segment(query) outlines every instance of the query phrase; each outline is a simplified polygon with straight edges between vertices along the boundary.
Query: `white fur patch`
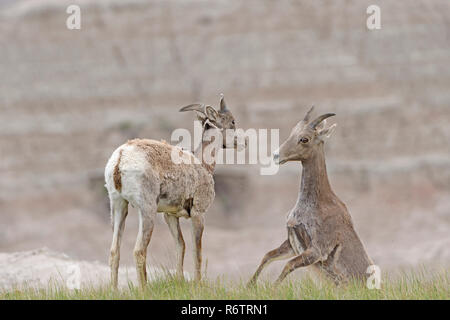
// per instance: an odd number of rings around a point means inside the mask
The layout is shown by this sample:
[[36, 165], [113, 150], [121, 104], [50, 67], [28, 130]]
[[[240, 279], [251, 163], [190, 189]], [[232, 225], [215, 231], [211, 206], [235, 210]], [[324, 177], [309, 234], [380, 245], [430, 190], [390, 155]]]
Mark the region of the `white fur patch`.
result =
[[121, 146], [115, 150], [109, 159], [105, 168], [105, 186], [107, 189], [109, 194], [111, 195], [118, 192], [115, 188], [114, 181], [113, 173], [114, 175], [114, 170], [119, 158], [120, 151], [123, 147], [123, 145]]
[[143, 181], [144, 177], [150, 165], [147, 160], [145, 153], [134, 145], [124, 145], [122, 155], [119, 167], [122, 178], [122, 189], [121, 196], [133, 204], [140, 203], [144, 200], [140, 198], [142, 195]]

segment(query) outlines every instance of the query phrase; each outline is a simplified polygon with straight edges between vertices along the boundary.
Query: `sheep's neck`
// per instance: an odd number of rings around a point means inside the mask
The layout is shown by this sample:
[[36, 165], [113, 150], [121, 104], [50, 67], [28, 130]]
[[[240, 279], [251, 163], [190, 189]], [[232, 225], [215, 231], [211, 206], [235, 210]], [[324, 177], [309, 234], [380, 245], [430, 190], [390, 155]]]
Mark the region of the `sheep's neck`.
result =
[[206, 168], [209, 173], [213, 174], [215, 169], [217, 152], [218, 152], [218, 147], [214, 145], [215, 143], [215, 137], [214, 133], [219, 129], [208, 129], [203, 132], [202, 140], [201, 143], [197, 149], [195, 150], [194, 155], [200, 160], [203, 167]]
[[325, 201], [336, 196], [332, 190], [328, 179], [323, 144], [323, 142], [309, 159], [302, 161], [302, 170], [301, 185], [297, 205], [301, 203], [307, 203], [310, 205], [317, 205], [320, 201]]

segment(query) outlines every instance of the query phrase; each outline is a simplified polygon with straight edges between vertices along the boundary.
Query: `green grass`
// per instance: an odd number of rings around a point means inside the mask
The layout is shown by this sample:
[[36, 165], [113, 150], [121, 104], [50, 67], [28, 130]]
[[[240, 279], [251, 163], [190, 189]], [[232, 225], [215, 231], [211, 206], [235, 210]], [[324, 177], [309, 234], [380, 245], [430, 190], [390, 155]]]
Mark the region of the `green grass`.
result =
[[403, 272], [392, 280], [386, 279], [382, 282], [381, 289], [370, 290], [362, 283], [352, 282], [345, 285], [337, 286], [328, 281], [322, 280], [318, 281], [307, 277], [301, 280], [291, 281], [286, 281], [277, 287], [268, 282], [259, 282], [255, 287], [247, 288], [244, 281], [228, 281], [221, 278], [213, 280], [208, 279], [198, 283], [180, 280], [170, 277], [152, 282], [143, 290], [139, 288], [130, 282], [127, 288], [112, 290], [109, 286], [97, 287], [85, 287], [79, 290], [70, 290], [63, 286], [54, 284], [50, 285], [45, 289], [25, 288], [6, 291], [0, 291], [0, 299], [245, 299], [364, 299], [439, 299], [450, 300], [450, 287], [448, 271], [432, 274], [414, 271], [416, 272]]

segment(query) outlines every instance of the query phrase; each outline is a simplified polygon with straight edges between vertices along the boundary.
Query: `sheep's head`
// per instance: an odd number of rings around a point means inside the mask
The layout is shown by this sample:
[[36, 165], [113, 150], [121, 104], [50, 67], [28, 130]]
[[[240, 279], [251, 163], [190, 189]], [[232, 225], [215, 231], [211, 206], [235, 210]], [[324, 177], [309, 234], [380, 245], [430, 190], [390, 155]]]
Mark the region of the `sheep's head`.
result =
[[[220, 102], [220, 106], [217, 110], [212, 107], [213, 106], [201, 104], [192, 104], [184, 107], [180, 109], [180, 112], [191, 111], [196, 111], [198, 119], [202, 122], [202, 124], [206, 130], [214, 129], [222, 131], [223, 141], [223, 147], [226, 148], [227, 146], [227, 141], [233, 141], [232, 146], [229, 142], [229, 147], [237, 148], [237, 138], [235, 135], [236, 126], [235, 119], [230, 110], [228, 109], [224, 99], [224, 95], [221, 94]], [[232, 137], [230, 140], [230, 134]], [[229, 137], [227, 140], [227, 136]]]
[[322, 145], [325, 140], [331, 136], [336, 126], [336, 123], [329, 127], [326, 127], [326, 118], [336, 115], [333, 113], [327, 113], [320, 116], [311, 121], [310, 118], [314, 107], [311, 107], [304, 118], [293, 128], [289, 137], [274, 154], [274, 159], [278, 164], [282, 164], [288, 161], [304, 161], [311, 157], [312, 154]]

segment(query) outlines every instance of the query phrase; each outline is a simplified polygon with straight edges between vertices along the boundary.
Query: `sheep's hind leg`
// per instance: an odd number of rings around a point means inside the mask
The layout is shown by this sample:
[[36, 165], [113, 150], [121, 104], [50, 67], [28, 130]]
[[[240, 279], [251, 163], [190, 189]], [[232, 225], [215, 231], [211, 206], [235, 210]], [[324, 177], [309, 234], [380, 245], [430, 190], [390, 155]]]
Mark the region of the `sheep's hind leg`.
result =
[[166, 222], [175, 241], [176, 246], [177, 258], [177, 275], [180, 279], [184, 279], [183, 269], [185, 250], [185, 244], [180, 226], [179, 219], [178, 217], [165, 213], [164, 216]]
[[147, 248], [149, 244], [152, 234], [154, 225], [154, 218], [156, 214], [157, 207], [156, 200], [151, 202], [149, 205], [139, 208], [139, 229], [137, 238], [134, 250], [134, 254], [137, 274], [141, 288], [145, 287], [147, 281], [146, 262]]
[[118, 272], [120, 257], [120, 247], [122, 235], [124, 230], [125, 222], [128, 212], [128, 202], [122, 198], [118, 196], [110, 199], [111, 205], [111, 215], [113, 231], [113, 235], [111, 247], [110, 252], [110, 257], [109, 261], [111, 272], [111, 284], [113, 288], [117, 288], [118, 284]]

